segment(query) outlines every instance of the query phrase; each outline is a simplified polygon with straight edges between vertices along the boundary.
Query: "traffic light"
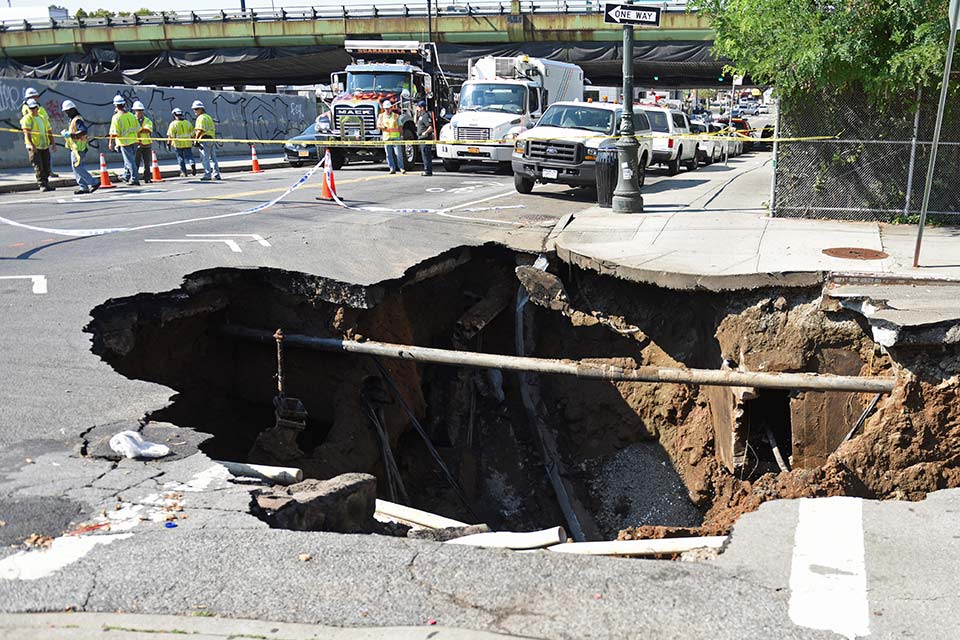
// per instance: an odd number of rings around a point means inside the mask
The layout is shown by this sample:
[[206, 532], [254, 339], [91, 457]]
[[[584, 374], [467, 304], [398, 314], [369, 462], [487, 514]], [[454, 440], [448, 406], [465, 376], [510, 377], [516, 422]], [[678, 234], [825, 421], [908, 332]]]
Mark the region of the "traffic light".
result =
[[659, 81], [659, 76], [655, 75], [653, 78], [654, 81]]
[[725, 77], [722, 76], [718, 77], [718, 82], [724, 82], [724, 78]]

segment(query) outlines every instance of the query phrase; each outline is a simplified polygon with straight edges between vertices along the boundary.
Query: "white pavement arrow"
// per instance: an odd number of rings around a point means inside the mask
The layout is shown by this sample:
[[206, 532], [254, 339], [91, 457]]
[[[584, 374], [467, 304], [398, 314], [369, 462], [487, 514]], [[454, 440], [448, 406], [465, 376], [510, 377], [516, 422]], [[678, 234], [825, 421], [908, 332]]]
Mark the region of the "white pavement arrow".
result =
[[30, 279], [32, 282], [32, 292], [35, 294], [46, 294], [48, 290], [46, 277], [42, 275], [21, 275], [19, 276], [0, 276], [0, 279]]
[[271, 247], [270, 243], [264, 239], [261, 235], [257, 234], [186, 234], [186, 237], [191, 238], [200, 238], [204, 237], [213, 238], [238, 237], [248, 237], [254, 240], [264, 247]]
[[236, 241], [228, 239], [210, 239], [189, 238], [185, 239], [145, 239], [144, 242], [171, 243], [187, 243], [191, 242], [196, 243], [216, 243], [221, 242], [225, 244], [234, 252], [240, 253], [242, 250]]

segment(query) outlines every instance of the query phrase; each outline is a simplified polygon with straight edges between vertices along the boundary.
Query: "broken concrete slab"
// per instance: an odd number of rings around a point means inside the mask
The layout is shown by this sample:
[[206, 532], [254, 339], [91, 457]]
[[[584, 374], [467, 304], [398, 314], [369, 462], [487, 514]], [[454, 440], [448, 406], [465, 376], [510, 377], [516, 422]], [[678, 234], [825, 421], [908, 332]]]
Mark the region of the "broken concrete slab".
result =
[[374, 515], [376, 499], [376, 479], [373, 475], [358, 473], [347, 473], [325, 481], [312, 479], [259, 495], [256, 499], [260, 508], [265, 511], [269, 522], [275, 527], [303, 531], [330, 531], [344, 533], [371, 532], [375, 526]]

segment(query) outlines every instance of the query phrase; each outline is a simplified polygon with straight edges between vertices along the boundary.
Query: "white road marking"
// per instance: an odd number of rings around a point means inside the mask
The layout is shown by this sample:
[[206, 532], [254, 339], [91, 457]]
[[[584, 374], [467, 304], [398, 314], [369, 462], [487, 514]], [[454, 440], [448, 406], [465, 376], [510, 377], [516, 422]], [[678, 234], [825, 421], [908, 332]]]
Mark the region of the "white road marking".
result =
[[17, 276], [0, 276], [0, 279], [30, 279], [32, 282], [32, 292], [35, 294], [46, 294], [48, 291], [46, 278], [42, 275], [19, 275]]
[[48, 577], [67, 566], [79, 560], [89, 553], [96, 546], [110, 544], [118, 540], [129, 538], [131, 534], [85, 536], [67, 536], [56, 538], [48, 549], [21, 551], [0, 561], [0, 579], [11, 580], [35, 580]]
[[445, 212], [460, 209], [469, 208], [481, 203], [500, 198], [516, 194], [515, 189], [514, 190], [491, 196], [474, 201], [446, 208], [441, 211], [432, 212], [436, 215], [449, 218], [456, 219], [479, 222], [487, 222], [495, 224], [511, 225], [516, 226], [524, 226], [520, 223], [516, 222], [475, 217], [454, 215]]
[[236, 241], [228, 239], [190, 239], [187, 238], [183, 239], [145, 239], [144, 242], [164, 243], [214, 243], [221, 242], [227, 245], [233, 252], [240, 253], [243, 251], [242, 250]]
[[795, 624], [809, 628], [832, 631], [849, 638], [869, 635], [869, 611], [865, 565], [861, 499], [844, 497], [799, 500], [799, 518], [796, 531], [790, 581], [789, 616]]
[[[91, 198], [87, 197], [55, 198], [57, 203], [64, 204], [69, 202], [76, 203], [101, 203], [162, 193], [170, 192], [171, 190], [163, 188], [154, 188], [135, 191], [124, 191], [114, 195]], [[21, 200], [0, 200], [0, 206], [23, 204], [43, 204], [44, 199], [25, 199]], [[192, 187], [178, 190], [175, 192], [179, 193], [196, 190]]]
[[270, 247], [270, 243], [264, 239], [261, 235], [257, 234], [186, 234], [186, 237], [212, 237], [210, 238], [219, 237], [248, 237], [258, 242], [261, 246]]

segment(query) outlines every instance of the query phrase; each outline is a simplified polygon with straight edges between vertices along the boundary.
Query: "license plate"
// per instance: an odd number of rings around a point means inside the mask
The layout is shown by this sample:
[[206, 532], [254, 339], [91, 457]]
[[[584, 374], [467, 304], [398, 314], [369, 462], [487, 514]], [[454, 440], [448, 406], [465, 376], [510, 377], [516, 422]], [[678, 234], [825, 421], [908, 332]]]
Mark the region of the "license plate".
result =
[[543, 178], [548, 179], [557, 179], [558, 175], [558, 170], [545, 168], [542, 171]]
[[479, 148], [475, 147], [468, 147], [467, 152], [468, 150], [468, 153], [476, 154], [480, 152]]
[[310, 152], [308, 151], [299, 151], [298, 153], [299, 157], [308, 157], [310, 156]]

